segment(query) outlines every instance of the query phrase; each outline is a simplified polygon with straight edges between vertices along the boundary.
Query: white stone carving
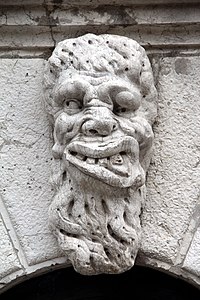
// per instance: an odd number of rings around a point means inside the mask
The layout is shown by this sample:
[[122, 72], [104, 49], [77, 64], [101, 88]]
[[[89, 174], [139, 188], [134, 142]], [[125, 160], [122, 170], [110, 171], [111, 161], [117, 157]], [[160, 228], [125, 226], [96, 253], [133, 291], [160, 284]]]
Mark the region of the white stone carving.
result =
[[75, 270], [83, 274], [116, 273], [124, 272], [133, 266], [139, 248], [141, 231], [140, 220], [141, 206], [145, 199], [145, 175], [150, 162], [153, 137], [152, 124], [156, 116], [156, 104], [157, 94], [154, 84], [151, 66], [144, 49], [135, 41], [126, 37], [114, 35], [101, 35], [87, 34], [77, 38], [64, 40], [57, 45], [48, 61], [44, 79], [45, 91], [45, 101], [47, 109], [52, 118], [54, 129], [54, 139], [53, 154], [55, 158], [55, 166], [53, 180], [56, 192], [49, 211], [49, 221], [51, 229], [56, 236], [60, 247], [73, 264]]

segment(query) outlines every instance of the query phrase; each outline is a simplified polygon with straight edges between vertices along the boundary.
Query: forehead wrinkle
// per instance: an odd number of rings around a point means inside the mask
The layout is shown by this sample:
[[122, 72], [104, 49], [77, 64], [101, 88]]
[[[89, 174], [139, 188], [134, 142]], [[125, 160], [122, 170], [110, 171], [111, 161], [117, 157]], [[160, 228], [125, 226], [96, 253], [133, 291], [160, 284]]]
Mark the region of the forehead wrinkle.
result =
[[90, 77], [90, 83], [94, 86], [98, 86], [105, 82], [105, 80], [109, 80], [111, 78], [107, 76], [108, 77], [94, 78]]

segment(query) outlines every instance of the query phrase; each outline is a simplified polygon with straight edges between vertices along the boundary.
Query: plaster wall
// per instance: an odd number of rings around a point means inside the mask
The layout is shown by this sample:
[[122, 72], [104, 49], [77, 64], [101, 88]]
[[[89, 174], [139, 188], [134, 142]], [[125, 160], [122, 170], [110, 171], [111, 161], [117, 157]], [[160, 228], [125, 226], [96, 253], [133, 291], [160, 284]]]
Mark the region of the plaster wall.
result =
[[152, 64], [156, 86], [158, 91], [158, 115], [154, 128], [155, 137], [154, 152], [147, 178], [147, 198], [142, 214], [142, 224], [143, 232], [142, 243], [137, 259], [137, 264], [148, 266], [176, 275], [200, 287], [200, 275], [199, 178], [200, 170], [199, 157], [200, 141], [199, 137], [200, 127], [199, 113], [200, 107], [200, 83], [199, 36], [200, 4], [152, 5], [139, 4], [130, 1], [121, 6], [117, 3], [113, 6], [108, 6], [101, 2], [88, 6], [88, 3], [69, 3], [65, 1], [59, 5], [52, 2], [40, 3], [35, 7], [30, 1], [16, 3], [7, 7], [1, 3], [0, 26], [0, 100], [1, 104], [0, 119], [0, 232], [0, 287], [2, 292], [14, 284], [31, 276], [57, 268], [69, 266], [69, 262], [59, 250], [55, 239], [48, 227], [48, 208], [52, 200], [53, 190], [49, 181], [53, 160], [51, 151], [52, 145], [52, 129], [45, 111], [42, 96], [42, 83], [44, 62], [50, 55], [57, 42], [66, 38], [78, 36], [88, 32], [97, 34], [106, 33], [119, 34], [133, 38], [145, 48]]

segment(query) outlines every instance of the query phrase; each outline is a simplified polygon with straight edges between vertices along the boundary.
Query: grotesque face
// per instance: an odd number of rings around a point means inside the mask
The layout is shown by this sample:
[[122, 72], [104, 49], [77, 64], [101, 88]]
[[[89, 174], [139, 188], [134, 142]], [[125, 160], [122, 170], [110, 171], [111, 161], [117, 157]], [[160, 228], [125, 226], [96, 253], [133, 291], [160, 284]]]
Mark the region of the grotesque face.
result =
[[139, 247], [140, 231], [140, 224], [139, 217], [141, 204], [144, 200], [145, 173], [149, 163], [153, 136], [151, 124], [155, 116], [155, 101], [156, 94], [149, 62], [143, 48], [134, 41], [127, 38], [109, 35], [97, 36], [89, 34], [76, 39], [66, 40], [58, 44], [51, 58], [46, 73], [46, 100], [50, 113], [54, 119], [54, 140], [53, 153], [56, 160], [60, 161], [59, 178], [57, 182], [57, 191], [51, 206], [49, 216], [50, 225], [57, 238], [61, 248], [71, 261], [75, 269], [82, 274], [115, 273], [120, 273], [132, 267]]
[[[125, 188], [133, 186], [138, 187], [144, 183], [144, 172], [139, 163], [139, 145], [135, 138], [135, 131], [134, 122], [131, 122], [131, 117], [134, 117], [135, 111], [139, 108], [141, 99], [140, 91], [137, 86], [130, 86], [127, 81], [120, 80], [115, 76], [107, 74], [100, 74], [96, 77], [96, 73], [92, 74], [70, 74], [66, 72], [64, 76], [59, 81], [55, 88], [55, 101], [61, 104], [61, 112], [56, 119], [55, 130], [55, 137], [59, 146], [64, 145], [61, 155], [68, 171], [71, 164], [84, 173], [112, 186]], [[58, 155], [56, 144], [53, 149], [56, 157]]]

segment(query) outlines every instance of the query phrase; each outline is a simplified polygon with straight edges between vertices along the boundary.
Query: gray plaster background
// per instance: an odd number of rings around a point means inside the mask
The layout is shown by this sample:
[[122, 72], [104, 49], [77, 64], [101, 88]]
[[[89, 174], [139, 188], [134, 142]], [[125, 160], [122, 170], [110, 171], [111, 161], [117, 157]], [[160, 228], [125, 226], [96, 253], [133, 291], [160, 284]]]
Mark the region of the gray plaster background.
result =
[[[135, 39], [144, 46], [151, 60], [159, 95], [158, 106], [158, 117], [154, 127], [155, 136], [154, 153], [147, 178], [148, 184], [147, 197], [142, 216], [143, 238], [137, 261], [138, 264], [150, 266], [182, 277], [200, 287], [200, 276], [199, 177], [200, 122], [199, 118], [200, 94], [199, 26], [200, 18], [200, 6], [149, 6], [123, 7], [117, 6], [112, 10], [110, 6], [104, 8], [102, 13], [102, 7], [80, 7], [75, 9], [58, 6], [29, 6], [7, 7], [2, 5], [0, 19], [2, 25], [0, 29], [0, 100], [1, 104], [0, 119], [0, 216], [0, 286], [3, 291], [19, 281], [42, 272], [70, 265], [59, 251], [55, 240], [48, 228], [47, 213], [53, 193], [49, 180], [51, 172], [52, 157], [51, 152], [52, 141], [51, 128], [44, 108], [42, 96], [42, 84], [44, 60], [48, 58], [55, 44], [62, 39], [83, 34], [87, 32], [121, 34]], [[127, 17], [120, 19], [120, 14]]]

